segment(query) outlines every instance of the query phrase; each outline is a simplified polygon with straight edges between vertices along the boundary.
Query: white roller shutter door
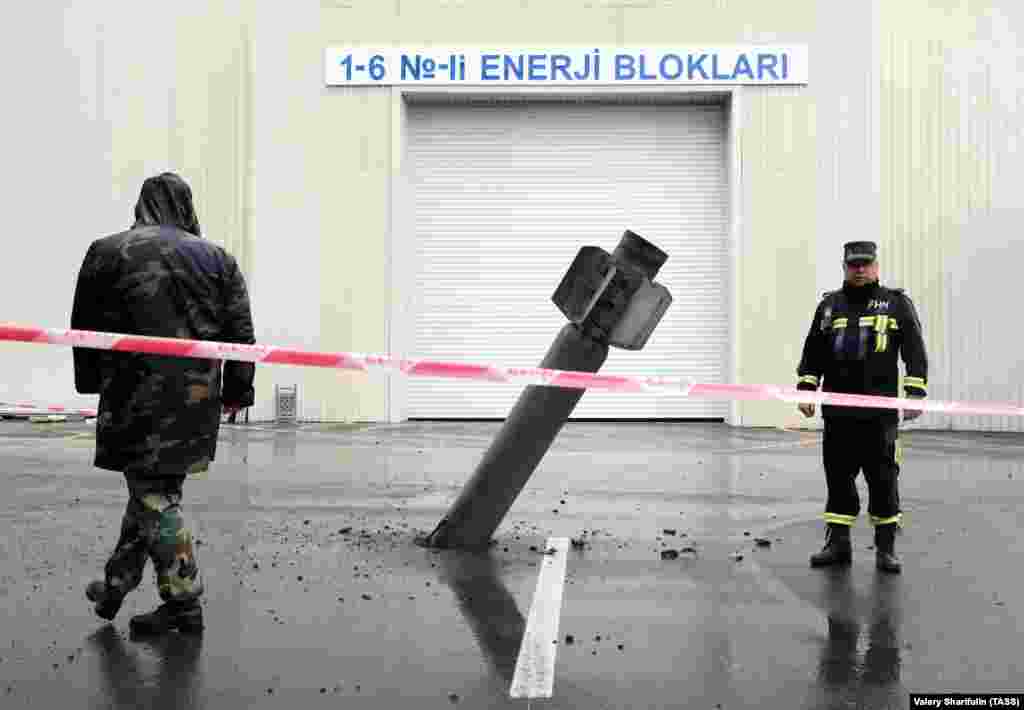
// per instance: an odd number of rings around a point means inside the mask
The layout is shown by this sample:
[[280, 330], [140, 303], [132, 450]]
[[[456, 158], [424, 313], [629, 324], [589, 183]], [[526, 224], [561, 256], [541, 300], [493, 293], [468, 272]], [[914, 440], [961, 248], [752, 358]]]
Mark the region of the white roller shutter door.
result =
[[[704, 382], [727, 382], [728, 347], [727, 180], [725, 165], [726, 114], [721, 106], [544, 102], [451, 103], [408, 106], [408, 162], [412, 193], [411, 247], [415, 253], [416, 303], [412, 317], [414, 340], [409, 356], [536, 367], [566, 319], [549, 299], [580, 246], [597, 245], [611, 253], [625, 228], [631, 229], [670, 254], [656, 280], [668, 287], [675, 300], [642, 352], [613, 349], [601, 373], [688, 376]], [[411, 418], [505, 418], [522, 387], [409, 378], [406, 415]], [[585, 394], [573, 415], [578, 419], [725, 418], [728, 402], [655, 395], [627, 395], [590, 391]]]

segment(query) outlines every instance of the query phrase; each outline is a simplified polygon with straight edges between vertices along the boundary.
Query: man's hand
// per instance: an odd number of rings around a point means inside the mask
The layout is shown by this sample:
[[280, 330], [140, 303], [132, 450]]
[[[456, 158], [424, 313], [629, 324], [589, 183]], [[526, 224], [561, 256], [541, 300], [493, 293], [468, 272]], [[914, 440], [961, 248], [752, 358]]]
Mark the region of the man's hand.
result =
[[798, 406], [799, 411], [804, 414], [805, 417], [809, 418], [814, 416], [816, 408], [816, 405], [813, 403], [799, 403]]
[[[903, 421], [908, 422], [913, 420], [919, 417], [924, 412], [920, 409], [902, 409], [903, 415]], [[917, 396], [908, 396], [909, 399], [921, 399], [921, 397]]]

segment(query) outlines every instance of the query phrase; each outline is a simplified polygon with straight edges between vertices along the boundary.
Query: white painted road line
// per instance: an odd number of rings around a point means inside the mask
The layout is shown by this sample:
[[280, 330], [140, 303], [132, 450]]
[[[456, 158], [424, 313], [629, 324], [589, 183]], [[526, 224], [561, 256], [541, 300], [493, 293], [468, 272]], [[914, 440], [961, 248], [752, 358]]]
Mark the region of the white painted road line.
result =
[[519, 653], [510, 692], [510, 698], [551, 698], [553, 690], [554, 673], [558, 644], [558, 633], [566, 570], [569, 538], [549, 538], [547, 544]]

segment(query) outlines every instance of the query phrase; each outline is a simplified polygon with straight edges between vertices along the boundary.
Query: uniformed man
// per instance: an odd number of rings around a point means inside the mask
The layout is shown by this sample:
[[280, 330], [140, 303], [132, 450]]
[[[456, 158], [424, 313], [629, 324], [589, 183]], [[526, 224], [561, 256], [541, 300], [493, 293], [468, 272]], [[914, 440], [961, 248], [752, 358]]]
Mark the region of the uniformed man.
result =
[[[896, 397], [899, 389], [898, 357], [902, 356], [907, 371], [902, 384], [906, 397], [926, 397], [927, 359], [919, 318], [911, 299], [902, 290], [882, 287], [878, 281], [877, 245], [867, 240], [844, 244], [845, 281], [841, 290], [826, 293], [817, 308], [804, 344], [798, 371], [798, 389], [863, 394]], [[875, 528], [876, 565], [881, 571], [898, 573], [902, 566], [894, 550], [894, 535], [902, 522], [897, 485], [901, 456], [898, 434], [899, 410], [823, 405], [824, 424], [823, 456], [828, 494], [824, 517], [827, 524], [826, 541], [823, 550], [810, 558], [811, 566], [847, 565], [852, 561], [850, 530], [861, 510], [855, 480], [862, 469], [869, 489], [869, 513]], [[800, 404], [799, 409], [807, 418], [815, 414], [815, 404]], [[905, 410], [904, 422], [920, 416], [920, 410]]]
[[[131, 619], [132, 632], [201, 631], [204, 625], [199, 599], [203, 591], [192, 535], [181, 514], [182, 484], [187, 474], [205, 471], [214, 459], [221, 415], [253, 404], [254, 364], [229, 360], [221, 371], [221, 361], [170, 357], [74, 348], [75, 384], [78, 392], [100, 394], [94, 465], [124, 473], [130, 496], [116, 547], [105, 567], [105, 579], [88, 584], [86, 595], [101, 618], [113, 620], [127, 593], [140, 584], [147, 558], [153, 559], [162, 605], [155, 611]], [[189, 186], [178, 175], [166, 173], [145, 180], [135, 210], [135, 223], [130, 230], [94, 241], [87, 251], [76, 285], [71, 323], [73, 329], [251, 344], [255, 342], [246, 284], [235, 259], [222, 248], [201, 237]]]

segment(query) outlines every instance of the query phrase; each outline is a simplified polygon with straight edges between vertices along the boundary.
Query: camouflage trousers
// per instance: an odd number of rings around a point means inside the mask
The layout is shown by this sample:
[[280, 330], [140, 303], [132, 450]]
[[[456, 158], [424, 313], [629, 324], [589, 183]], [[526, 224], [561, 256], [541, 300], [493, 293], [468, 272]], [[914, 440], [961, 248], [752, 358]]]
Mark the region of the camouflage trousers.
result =
[[126, 474], [130, 497], [122, 522], [120, 537], [113, 553], [105, 567], [105, 581], [109, 593], [122, 598], [139, 585], [142, 579], [147, 559], [153, 562], [159, 594], [163, 601], [187, 601], [198, 599], [203, 589], [191, 533], [181, 513], [182, 485], [185, 478], [145, 479]]

